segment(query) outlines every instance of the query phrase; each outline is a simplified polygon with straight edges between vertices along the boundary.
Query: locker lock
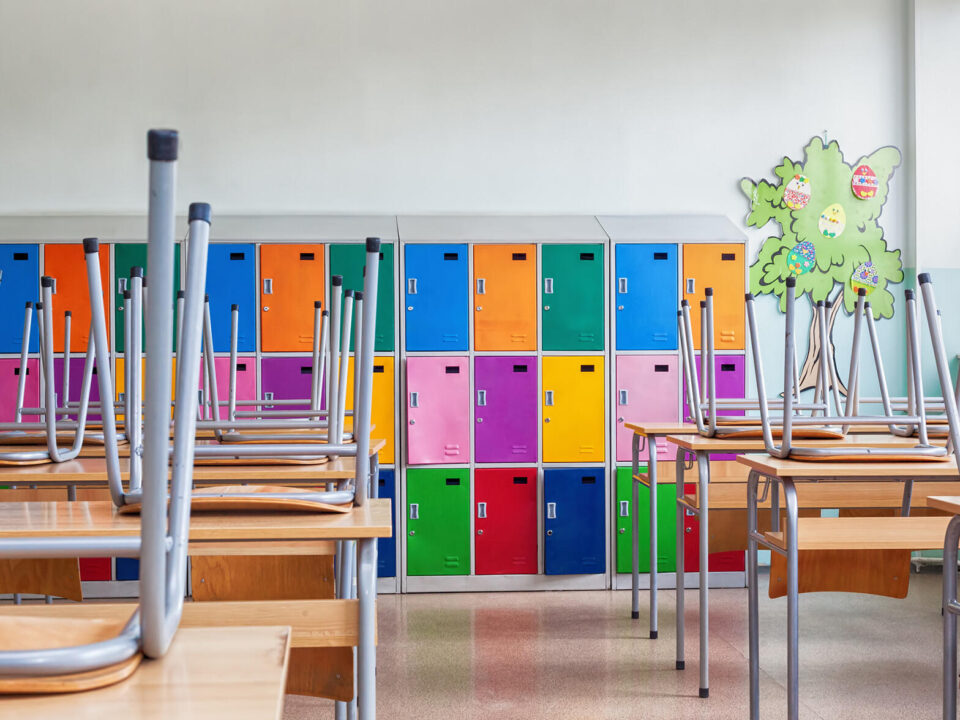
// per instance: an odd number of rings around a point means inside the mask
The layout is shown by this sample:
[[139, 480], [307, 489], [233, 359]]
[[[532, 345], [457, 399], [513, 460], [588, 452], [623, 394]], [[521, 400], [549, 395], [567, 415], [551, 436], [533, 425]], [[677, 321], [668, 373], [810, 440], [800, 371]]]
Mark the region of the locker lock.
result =
[[477, 534], [479, 535], [483, 535], [483, 529], [478, 529]]
[[625, 528], [621, 528], [618, 530], [619, 534], [624, 534], [625, 532]]
[[553, 530], [547, 530], [546, 533], [547, 536], [552, 536], [553, 532]]

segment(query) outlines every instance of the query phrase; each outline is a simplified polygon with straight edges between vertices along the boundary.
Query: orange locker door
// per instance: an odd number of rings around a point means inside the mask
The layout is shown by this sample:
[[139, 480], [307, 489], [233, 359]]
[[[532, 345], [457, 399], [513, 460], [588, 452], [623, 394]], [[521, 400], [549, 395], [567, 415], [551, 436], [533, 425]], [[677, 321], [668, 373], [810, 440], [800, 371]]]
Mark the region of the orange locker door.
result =
[[708, 287], [714, 288], [714, 341], [716, 350], [739, 350], [745, 348], [744, 301], [744, 245], [740, 244], [684, 244], [683, 249], [683, 296], [690, 304], [695, 349], [700, 349], [700, 303], [704, 298], [704, 290]]
[[534, 245], [490, 245], [476, 244], [474, 248], [474, 312], [475, 350], [492, 351], [537, 350], [537, 302], [536, 251]]
[[[70, 350], [75, 353], [86, 353], [91, 315], [84, 252], [81, 244], [46, 244], [44, 248], [44, 274], [55, 279], [52, 310], [53, 320], [54, 352], [63, 352], [64, 311], [72, 311]], [[110, 277], [109, 260], [109, 245], [101, 243], [99, 249], [100, 270], [108, 337], [110, 337], [110, 310], [107, 292]]]
[[260, 246], [260, 274], [261, 350], [267, 352], [310, 352], [313, 346], [314, 301], [324, 301], [324, 246], [319, 244], [265, 244]]

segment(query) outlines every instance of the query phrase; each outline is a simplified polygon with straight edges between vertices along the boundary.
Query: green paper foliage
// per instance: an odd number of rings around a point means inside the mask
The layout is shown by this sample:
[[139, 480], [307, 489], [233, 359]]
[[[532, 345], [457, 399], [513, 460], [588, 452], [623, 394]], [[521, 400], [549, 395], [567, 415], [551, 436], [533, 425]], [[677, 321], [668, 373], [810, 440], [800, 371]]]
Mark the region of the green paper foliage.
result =
[[[775, 169], [776, 181], [742, 179], [739, 185], [751, 204], [746, 224], [760, 229], [772, 221], [779, 225], [780, 233], [767, 238], [760, 248], [756, 262], [750, 267], [750, 288], [753, 295], [774, 294], [779, 298], [781, 311], [785, 310], [785, 280], [793, 274], [788, 268], [787, 259], [790, 252], [798, 243], [806, 241], [814, 245], [816, 256], [815, 268], [797, 277], [796, 296], [807, 294], [812, 302], [827, 300], [838, 282], [843, 288], [844, 309], [852, 314], [857, 296], [850, 283], [851, 275], [861, 263], [872, 262], [879, 275], [879, 285], [868, 296], [876, 318], [890, 318], [894, 311], [894, 299], [887, 284], [903, 282], [903, 273], [899, 250], [888, 250], [883, 230], [878, 221], [889, 192], [890, 181], [901, 160], [901, 152], [893, 146], [883, 147], [851, 164], [846, 163], [838, 143], [834, 141], [825, 146], [819, 136], [813, 138], [804, 150], [804, 162], [797, 162], [785, 157]], [[811, 198], [804, 208], [792, 210], [783, 202], [784, 188], [796, 174], [809, 178]], [[876, 196], [865, 200], [857, 198], [852, 192], [851, 183], [855, 169], [864, 163], [872, 168], [878, 179]], [[847, 214], [845, 230], [836, 238], [825, 237], [819, 230], [820, 215], [828, 206], [839, 203]]]

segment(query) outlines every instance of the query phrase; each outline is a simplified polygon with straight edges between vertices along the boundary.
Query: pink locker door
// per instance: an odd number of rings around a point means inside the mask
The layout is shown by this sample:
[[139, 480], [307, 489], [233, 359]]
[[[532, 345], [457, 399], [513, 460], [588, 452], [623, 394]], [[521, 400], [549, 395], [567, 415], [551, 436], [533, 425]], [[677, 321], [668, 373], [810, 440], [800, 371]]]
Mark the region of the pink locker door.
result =
[[[16, 418], [16, 404], [19, 379], [19, 358], [0, 359], [0, 422], [14, 422]], [[35, 359], [28, 360], [26, 377], [24, 403], [24, 407], [39, 407], [39, 361]], [[34, 422], [39, 420], [39, 416], [23, 416], [23, 422]]]
[[[616, 452], [618, 462], [628, 462], [632, 460], [632, 442], [633, 432], [625, 427], [625, 422], [678, 422], [679, 363], [677, 356], [659, 355], [617, 356], [616, 379], [617, 445]], [[660, 437], [657, 442], [657, 460], [664, 461], [674, 459], [676, 448]], [[646, 462], [649, 448], [644, 447], [640, 453], [641, 462]]]
[[[238, 401], [237, 410], [246, 411], [256, 410], [255, 406], [243, 406], [238, 403], [242, 400], [252, 400], [256, 398], [256, 361], [255, 357], [237, 356], [237, 397]], [[221, 403], [227, 401], [229, 397], [229, 357], [215, 357], [214, 360], [218, 398]], [[227, 406], [220, 405], [220, 419], [226, 418]], [[204, 388], [204, 379], [201, 365], [200, 389]]]
[[460, 464], [469, 462], [469, 445], [470, 403], [468, 361], [466, 357], [408, 357], [406, 362], [407, 392], [407, 462], [412, 465], [427, 464]]

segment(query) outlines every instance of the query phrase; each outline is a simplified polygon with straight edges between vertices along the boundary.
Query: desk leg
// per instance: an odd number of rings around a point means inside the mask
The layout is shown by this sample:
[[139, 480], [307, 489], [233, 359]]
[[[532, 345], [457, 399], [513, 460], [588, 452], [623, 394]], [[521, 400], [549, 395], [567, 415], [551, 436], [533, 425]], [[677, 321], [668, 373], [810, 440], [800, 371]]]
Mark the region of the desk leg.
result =
[[658, 636], [658, 538], [657, 519], [658, 509], [656, 436], [650, 436], [648, 443], [648, 469], [650, 498], [649, 502], [650, 548], [650, 630], [649, 637], [655, 640]]
[[375, 539], [365, 538], [359, 540], [358, 598], [359, 606], [358, 651], [358, 670], [357, 677], [358, 699], [358, 715], [361, 720], [375, 720], [376, 714], [376, 570], [377, 564]]
[[632, 438], [632, 474], [631, 478], [632, 498], [632, 522], [633, 526], [632, 541], [632, 584], [631, 588], [632, 596], [632, 604], [631, 619], [639, 619], [639, 482], [636, 478], [639, 472], [639, 457], [641, 436], [635, 432]]
[[[339, 543], [336, 582], [336, 596], [342, 599], [349, 599], [354, 597], [353, 583], [354, 579], [354, 570], [357, 564], [354, 553], [355, 541], [349, 540], [344, 540]], [[335, 701], [335, 720], [350, 720], [350, 708], [353, 702]], [[354, 695], [357, 691], [356, 683], [354, 683]]]
[[759, 477], [757, 472], [751, 470], [748, 476], [747, 489], [747, 521], [748, 539], [747, 562], [748, 602], [748, 624], [749, 694], [750, 720], [759, 720], [759, 622], [758, 617], [759, 605], [758, 582], [758, 541], [757, 492]]
[[798, 579], [798, 506], [795, 486], [791, 480], [783, 479], [784, 498], [786, 507], [786, 537], [788, 634], [787, 638], [788, 652], [787, 664], [788, 668], [787, 688], [788, 694], [787, 720], [799, 720], [799, 674], [798, 659], [799, 627], [798, 606], [799, 602]]
[[678, 447], [675, 464], [676, 468], [676, 579], [676, 670], [685, 670], [685, 623], [684, 612], [685, 572], [684, 527], [685, 509], [680, 503], [684, 495], [684, 464], [685, 452]]
[[696, 455], [699, 481], [699, 522], [700, 526], [699, 547], [699, 599], [700, 681], [699, 696], [706, 699], [709, 695], [709, 569], [708, 564], [709, 550], [708, 501], [710, 470], [708, 453], [698, 451]]
[[943, 627], [943, 717], [953, 720], [957, 717], [957, 613], [959, 609], [957, 594], [958, 576], [957, 572], [958, 546], [960, 539], [960, 516], [956, 516], [951, 519], [946, 532], [943, 553], [943, 593], [942, 597]]

